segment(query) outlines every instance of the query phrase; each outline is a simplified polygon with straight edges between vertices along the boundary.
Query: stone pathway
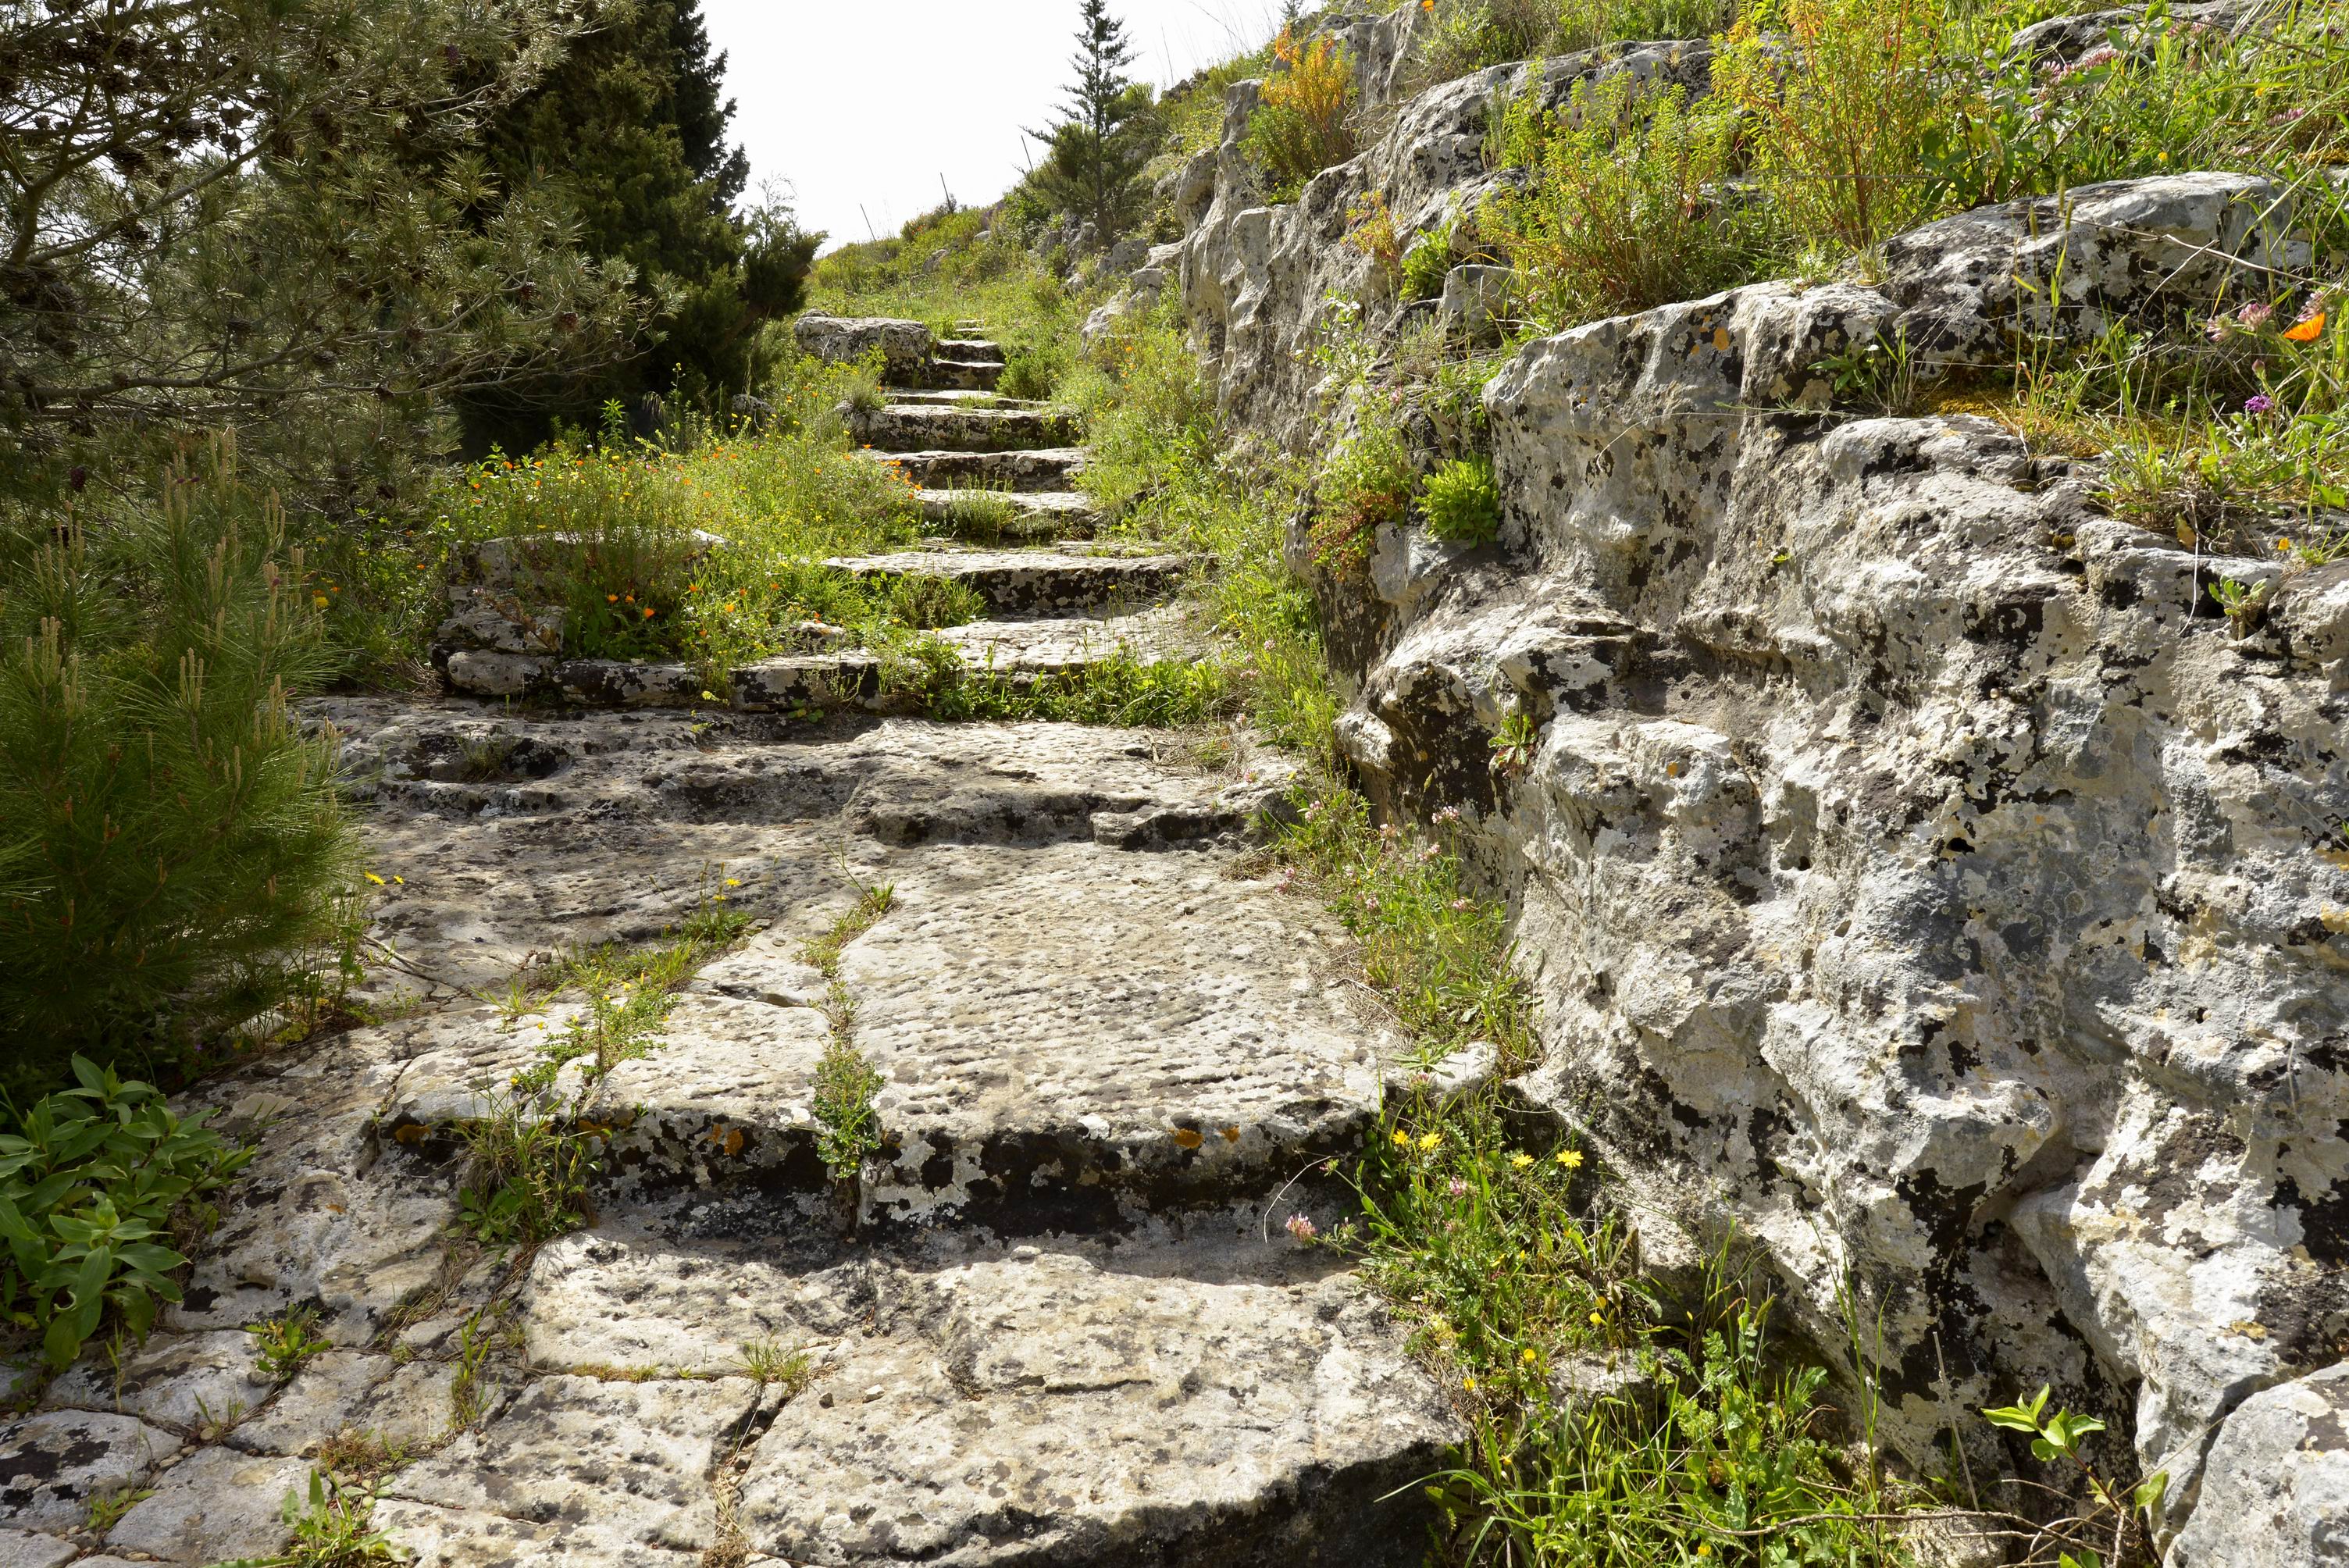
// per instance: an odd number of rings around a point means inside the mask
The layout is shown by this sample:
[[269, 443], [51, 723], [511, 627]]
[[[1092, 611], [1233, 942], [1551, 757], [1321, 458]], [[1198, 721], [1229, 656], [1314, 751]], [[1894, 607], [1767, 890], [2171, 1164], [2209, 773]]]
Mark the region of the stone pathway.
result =
[[[360, 699], [318, 705], [347, 734], [388, 963], [367, 986], [386, 1020], [248, 1068], [207, 1091], [262, 1147], [178, 1308], [118, 1367], [92, 1358], [50, 1385], [38, 1413], [0, 1430], [0, 1564], [201, 1563], [281, 1549], [280, 1501], [317, 1467], [382, 1476], [374, 1521], [423, 1564], [1350, 1564], [1418, 1562], [1426, 1543], [1418, 1490], [1460, 1428], [1375, 1298], [1282, 1227], [1295, 1212], [1332, 1224], [1350, 1204], [1316, 1162], [1360, 1146], [1402, 1048], [1351, 983], [1346, 936], [1313, 901], [1280, 890], [1248, 858], [1250, 821], [1282, 792], [1290, 765], [1247, 740], [1037, 724], [953, 726], [836, 707], [822, 724], [795, 723], [739, 696], [731, 713]], [[567, 948], [654, 942], [720, 897], [758, 922], [688, 985], [651, 1053], [619, 1065], [580, 1111], [606, 1133], [589, 1224], [523, 1257], [485, 1256], [462, 1243], [459, 1124], [485, 1116], [580, 1010], [513, 985]], [[1050, 549], [963, 551], [941, 543], [846, 569], [957, 575], [987, 598], [1006, 655], [1080, 663], [1100, 639], [1174, 636], [1177, 562]], [[812, 1069], [841, 1030], [880, 1072], [881, 1150], [845, 1195], [818, 1159]], [[245, 1325], [305, 1306], [332, 1346], [281, 1385], [260, 1378]], [[1067, 438], [1010, 411], [932, 402], [908, 428], [961, 442]], [[891, 889], [887, 910], [822, 974], [806, 949], [874, 887]], [[985, 345], [951, 343], [930, 378], [959, 393], [993, 385]], [[1076, 518], [1082, 498], [1046, 490], [1039, 518]]]

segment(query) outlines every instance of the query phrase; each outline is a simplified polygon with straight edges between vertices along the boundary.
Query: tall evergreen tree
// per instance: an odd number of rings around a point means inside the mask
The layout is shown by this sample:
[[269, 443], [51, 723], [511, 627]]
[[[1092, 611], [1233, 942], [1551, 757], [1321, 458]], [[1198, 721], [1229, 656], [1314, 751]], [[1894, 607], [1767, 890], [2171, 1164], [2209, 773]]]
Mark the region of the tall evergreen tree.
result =
[[1124, 75], [1136, 57], [1124, 34], [1124, 24], [1110, 14], [1106, 0], [1080, 0], [1079, 51], [1070, 63], [1077, 74], [1061, 119], [1047, 130], [1030, 133], [1048, 143], [1050, 151], [1031, 181], [1049, 200], [1093, 224], [1098, 240], [1104, 245], [1131, 222], [1142, 203], [1140, 174], [1153, 152], [1149, 132], [1154, 103], [1149, 88]]
[[633, 408], [645, 393], [678, 394], [695, 401], [748, 389], [762, 370], [754, 355], [759, 324], [797, 310], [820, 236], [805, 233], [777, 206], [737, 214], [749, 170], [747, 157], [727, 139], [736, 105], [721, 93], [727, 57], [712, 50], [698, 0], [616, 0], [539, 88], [499, 118], [489, 139], [492, 167], [504, 180], [552, 179], [568, 192], [579, 222], [578, 248], [590, 256], [629, 263], [655, 313], [632, 357], [593, 377], [524, 380], [467, 401], [468, 443], [524, 448], [544, 438], [556, 417], [592, 426], [607, 399]]

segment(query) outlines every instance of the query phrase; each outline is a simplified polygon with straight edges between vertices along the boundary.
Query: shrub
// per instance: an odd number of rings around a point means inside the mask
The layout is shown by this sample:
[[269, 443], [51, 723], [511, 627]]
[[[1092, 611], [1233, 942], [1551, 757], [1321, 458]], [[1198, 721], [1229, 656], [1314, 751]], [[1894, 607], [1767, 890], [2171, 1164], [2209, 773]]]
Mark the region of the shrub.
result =
[[1429, 82], [1445, 81], [1499, 64], [1524, 59], [1541, 53], [1556, 36], [1558, 15], [1557, 0], [1456, 0], [1436, 12], [1432, 26], [1424, 31], [1419, 47], [1419, 74]]
[[233, 1148], [203, 1124], [204, 1116], [176, 1117], [158, 1089], [75, 1056], [71, 1066], [77, 1087], [47, 1096], [22, 1115], [16, 1131], [0, 1138], [0, 1308], [13, 1326], [37, 1333], [48, 1365], [63, 1368], [111, 1315], [136, 1338], [144, 1338], [160, 1304], [181, 1299], [171, 1274], [187, 1260], [163, 1243], [189, 1206], [221, 1188], [252, 1158], [252, 1150]]
[[1488, 542], [1497, 535], [1499, 523], [1499, 498], [1492, 463], [1488, 459], [1475, 457], [1449, 462], [1438, 468], [1425, 483], [1420, 505], [1430, 536], [1441, 541], [1475, 544]]
[[966, 624], [985, 616], [986, 603], [970, 585], [950, 578], [910, 574], [894, 579], [886, 593], [890, 615], [909, 628], [925, 631]]
[[2349, 36], [2316, 5], [2286, 8], [2256, 29], [2239, 31], [2183, 23], [2156, 13], [2106, 46], [2063, 66], [2020, 54], [1993, 55], [1975, 83], [1961, 89], [1926, 150], [1951, 203], [1964, 208], [2106, 181], [2200, 167], [2301, 176], [2309, 167], [2349, 160]]
[[1513, 104], [1506, 139], [1507, 162], [1532, 167], [1537, 176], [1528, 189], [1506, 194], [1490, 208], [1496, 237], [1514, 253], [1539, 311], [1556, 325], [1704, 295], [1742, 277], [1755, 257], [1749, 222], [1721, 211], [1717, 192], [1730, 168], [1735, 121], [1710, 100], [1691, 106], [1680, 87], [1641, 91], [1626, 73], [1577, 84], [1564, 111], [1536, 120], [1529, 108]]
[[1401, 521], [1410, 500], [1413, 476], [1409, 454], [1399, 429], [1382, 419], [1369, 418], [1330, 459], [1319, 480], [1312, 534], [1317, 559], [1328, 565], [1358, 565], [1367, 559], [1372, 535], [1380, 525]]
[[1005, 367], [998, 382], [997, 392], [1007, 397], [1043, 401], [1053, 397], [1072, 359], [1064, 343], [1057, 340], [1015, 350], [1006, 356]]
[[1714, 64], [1714, 94], [1751, 117], [1754, 174], [1793, 237], [1826, 255], [1861, 253], [1928, 217], [1939, 202], [1934, 181], [1928, 178], [1928, 150], [1939, 141], [1946, 108], [1937, 57], [1942, 36], [1940, 0], [1785, 0], [1784, 39], [1765, 39], [1754, 16], [1743, 17]]
[[1356, 197], [1349, 206], [1347, 245], [1371, 259], [1376, 282], [1383, 293], [1393, 294], [1402, 284], [1403, 259], [1393, 215], [1382, 193], [1372, 191]]
[[1286, 29], [1273, 46], [1280, 69], [1264, 83], [1261, 103], [1250, 121], [1245, 146], [1249, 156], [1266, 171], [1274, 200], [1293, 201], [1314, 174], [1352, 158], [1358, 149], [1350, 118], [1355, 97], [1352, 60], [1334, 40], [1323, 38], [1305, 46]]
[[1559, 53], [1572, 53], [1618, 41], [1705, 38], [1729, 26], [1737, 11], [1736, 0], [1563, 0], [1550, 46]]
[[1404, 253], [1401, 262], [1399, 293], [1402, 300], [1413, 302], [1440, 297], [1455, 260], [1453, 228], [1449, 226], [1422, 235]]
[[54, 531], [0, 531], [0, 1037], [17, 1043], [0, 1080], [20, 1088], [42, 1080], [75, 1050], [189, 1049], [207, 1028], [242, 1021], [295, 994], [316, 995], [324, 953], [349, 951], [352, 847], [335, 788], [333, 740], [297, 723], [289, 703], [331, 667], [320, 624], [335, 586], [307, 573], [300, 551], [285, 550], [283, 511], [239, 487], [224, 445], [206, 478], [175, 467], [153, 507], [112, 519], [66, 512]]

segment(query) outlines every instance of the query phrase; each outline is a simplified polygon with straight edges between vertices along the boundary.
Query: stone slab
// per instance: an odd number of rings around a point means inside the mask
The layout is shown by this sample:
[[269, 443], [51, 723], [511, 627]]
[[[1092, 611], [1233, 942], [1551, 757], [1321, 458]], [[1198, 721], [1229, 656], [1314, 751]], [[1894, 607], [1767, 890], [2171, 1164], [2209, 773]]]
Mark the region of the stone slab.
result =
[[0, 1526], [20, 1531], [78, 1529], [87, 1523], [93, 1501], [144, 1484], [159, 1464], [181, 1451], [183, 1439], [124, 1414], [54, 1410], [18, 1420], [0, 1429]]
[[1120, 558], [1037, 551], [911, 551], [874, 556], [835, 558], [825, 564], [859, 578], [933, 577], [962, 584], [979, 594], [993, 614], [1017, 618], [1039, 619], [1134, 608], [1163, 601], [1178, 589], [1194, 562], [1186, 556], [1163, 555]]

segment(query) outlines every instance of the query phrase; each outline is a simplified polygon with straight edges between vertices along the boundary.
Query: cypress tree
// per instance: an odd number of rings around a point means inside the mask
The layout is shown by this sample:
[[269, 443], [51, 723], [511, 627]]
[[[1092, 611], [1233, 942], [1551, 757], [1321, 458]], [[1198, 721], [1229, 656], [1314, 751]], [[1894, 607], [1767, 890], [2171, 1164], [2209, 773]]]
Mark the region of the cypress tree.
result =
[[1110, 14], [1106, 0], [1080, 0], [1079, 51], [1070, 62], [1076, 74], [1061, 119], [1046, 130], [1030, 133], [1049, 144], [1050, 153], [1032, 177], [1035, 187], [1056, 205], [1090, 222], [1104, 246], [1131, 222], [1141, 205], [1140, 173], [1153, 152], [1149, 132], [1154, 106], [1150, 89], [1124, 74], [1136, 57], [1125, 36], [1123, 23]]

